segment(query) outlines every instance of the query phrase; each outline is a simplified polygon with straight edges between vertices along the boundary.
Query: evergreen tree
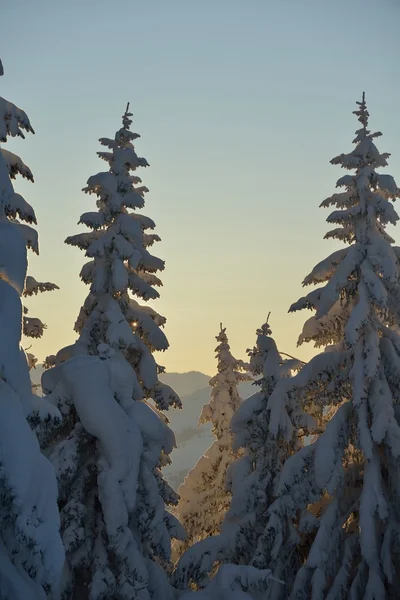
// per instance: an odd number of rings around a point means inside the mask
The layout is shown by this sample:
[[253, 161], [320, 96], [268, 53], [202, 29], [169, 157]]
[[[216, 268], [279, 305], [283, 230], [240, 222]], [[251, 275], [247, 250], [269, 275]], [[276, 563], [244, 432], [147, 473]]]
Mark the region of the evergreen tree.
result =
[[146, 188], [136, 186], [142, 180], [134, 173], [138, 167], [148, 165], [146, 160], [137, 156], [132, 142], [140, 136], [130, 131], [131, 115], [127, 110], [123, 117], [123, 125], [113, 140], [104, 138], [99, 141], [111, 151], [98, 153], [109, 165], [109, 170], [89, 178], [85, 191], [97, 195], [97, 211], [83, 214], [79, 220], [92, 230], [70, 237], [65, 241], [82, 249], [91, 260], [82, 269], [81, 278], [91, 286], [76, 324], [79, 340], [49, 359], [55, 366], [43, 374], [42, 385], [52, 403], [59, 407], [63, 416], [62, 426], [55, 430], [49, 443], [50, 457], [58, 476], [62, 534], [68, 561], [68, 571], [64, 577], [63, 597], [69, 599], [172, 600], [174, 593], [165, 576], [170, 567], [171, 538], [184, 536], [184, 531], [176, 518], [166, 510], [166, 505], [177, 504], [178, 497], [164, 479], [161, 470], [176, 442], [161, 411], [181, 404], [173, 390], [158, 380], [159, 369], [151, 352], [166, 349], [169, 344], [160, 327], [166, 320], [152, 309], [141, 305], [129, 295], [129, 290], [144, 299], [155, 298], [158, 294], [153, 286], [161, 284], [154, 273], [164, 268], [165, 263], [148, 252], [150, 238], [144, 231], [154, 227], [154, 222], [135, 211], [143, 206]]
[[298, 370], [302, 364], [295, 359], [285, 360], [278, 351], [267, 321], [257, 332], [256, 346], [247, 352], [250, 357], [250, 370], [256, 380], [255, 385], [259, 386], [260, 390], [245, 400], [234, 414], [231, 423], [231, 428], [234, 435], [233, 448], [234, 453], [240, 451], [241, 456], [231, 463], [228, 473], [228, 488], [232, 494], [231, 503], [222, 523], [220, 534], [190, 548], [178, 563], [174, 578], [177, 587], [186, 587], [192, 584], [203, 587], [208, 583], [208, 576], [215, 566], [216, 560], [220, 563], [250, 565], [256, 552], [265, 551], [264, 545], [259, 543], [267, 521], [266, 512], [274, 497], [274, 490], [282, 465], [301, 443], [298, 433], [294, 432], [288, 443], [281, 439], [273, 439], [268, 430], [269, 421], [268, 400], [274, 388], [282, 378], [290, 376], [293, 370]]
[[[386, 166], [389, 155], [379, 153], [374, 140], [382, 134], [368, 131], [368, 113], [364, 95], [355, 112], [361, 125], [354, 140], [355, 147], [350, 153], [337, 156], [331, 162], [351, 171], [338, 180], [337, 186], [345, 190], [323, 201], [322, 206], [337, 206], [327, 222], [340, 225], [325, 236], [342, 240], [347, 245], [318, 264], [304, 281], [304, 285], [322, 284], [291, 307], [291, 311], [308, 308], [316, 312], [305, 324], [299, 342], [313, 340], [316, 346], [325, 346], [325, 352], [313, 358], [297, 377], [275, 388], [270, 400], [272, 433], [290, 435], [293, 397], [310, 389], [321, 391], [316, 397], [321, 407], [334, 407], [325, 430], [315, 442], [301, 449], [284, 464], [278, 487], [278, 497], [269, 510], [275, 555], [285, 561], [288, 538], [285, 533], [300, 511], [304, 516], [304, 521], [314, 537], [307, 559], [295, 575], [293, 586], [288, 586], [292, 599], [360, 600], [397, 599], [400, 580], [400, 435], [399, 421], [400, 341], [398, 330], [400, 317], [399, 250], [385, 230], [387, 223], [395, 225], [399, 218], [390, 201], [400, 197], [400, 192], [391, 176], [377, 172], [377, 168]], [[316, 503], [323, 508], [315, 515], [306, 510]]]
[[[33, 182], [32, 173], [17, 155], [0, 147], [0, 327], [1, 331], [0, 352], [0, 589], [0, 598], [18, 600], [44, 600], [56, 597], [64, 559], [64, 554], [59, 533], [60, 522], [57, 507], [57, 490], [54, 472], [49, 462], [40, 452], [39, 444], [27, 421], [34, 407], [27, 358], [21, 346], [23, 312], [21, 298], [25, 284], [27, 267], [27, 246], [37, 250], [37, 231], [16, 221], [16, 216], [29, 223], [37, 223], [33, 208], [13, 189], [12, 180], [19, 174]], [[34, 133], [27, 115], [13, 104], [0, 97], [0, 142], [6, 142], [9, 136], [24, 137], [24, 131]], [[0, 76], [3, 69], [0, 61]]]
[[230, 429], [231, 420], [241, 401], [238, 390], [238, 386], [241, 382], [250, 381], [251, 377], [247, 374], [248, 366], [243, 361], [235, 359], [231, 353], [225, 328], [222, 328], [216, 338], [218, 344], [215, 350], [219, 372], [208, 382], [212, 389], [210, 402], [204, 405], [198, 424], [210, 422], [212, 426], [212, 431], [216, 439], [190, 472], [178, 491], [180, 498], [177, 511], [179, 518], [187, 533], [187, 538], [185, 542], [176, 544], [176, 549], [179, 555], [194, 543], [219, 532], [220, 525], [225, 514], [229, 507], [231, 496], [226, 487], [226, 481], [227, 470], [236, 457], [236, 453], [232, 449], [232, 437]]
[[[235, 447], [242, 448], [243, 456], [232, 467], [230, 476], [233, 496], [230, 509], [225, 518], [222, 529], [228, 539], [224, 551], [224, 561], [239, 564], [252, 564], [256, 556], [263, 556], [263, 561], [259, 568], [270, 568], [277, 579], [284, 579], [286, 575], [279, 571], [275, 574], [275, 562], [264, 541], [267, 511], [275, 496], [275, 490], [283, 464], [302, 444], [302, 435], [307, 429], [308, 421], [306, 416], [299, 408], [297, 416], [298, 430], [294, 430], [292, 436], [286, 440], [279, 436], [275, 438], [269, 433], [270, 412], [268, 408], [268, 401], [276, 385], [284, 378], [290, 378], [293, 372], [300, 370], [302, 363], [293, 357], [285, 358], [279, 353], [268, 320], [258, 329], [256, 345], [252, 350], [248, 350], [251, 370], [260, 389], [243, 403], [232, 421], [232, 429], [235, 436]], [[271, 583], [265, 593], [274, 595], [285, 589], [279, 584]]]

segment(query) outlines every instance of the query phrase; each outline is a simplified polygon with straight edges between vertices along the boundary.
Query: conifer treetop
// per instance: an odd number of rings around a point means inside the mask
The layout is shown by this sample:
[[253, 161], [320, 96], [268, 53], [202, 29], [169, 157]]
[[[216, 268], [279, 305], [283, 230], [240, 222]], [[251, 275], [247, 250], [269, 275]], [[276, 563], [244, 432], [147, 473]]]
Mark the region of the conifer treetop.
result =
[[210, 402], [204, 405], [202, 411], [198, 424], [209, 422], [213, 423], [213, 431], [217, 438], [221, 438], [223, 430], [229, 435], [231, 418], [241, 402], [237, 387], [239, 383], [253, 380], [251, 376], [248, 372], [249, 366], [244, 361], [234, 358], [231, 352], [226, 331], [221, 322], [219, 334], [216, 337], [218, 344], [215, 350], [217, 362], [217, 374], [209, 380], [209, 384], [212, 388]]
[[99, 142], [110, 150], [98, 153], [99, 157], [108, 163], [109, 170], [90, 177], [83, 191], [97, 196], [97, 212], [85, 212], [78, 221], [87, 226], [91, 231], [68, 237], [65, 243], [80, 247], [91, 260], [82, 267], [81, 279], [90, 286], [90, 292], [79, 314], [75, 327], [80, 336], [80, 345], [86, 347], [90, 353], [97, 354], [98, 344], [106, 343], [115, 350], [122, 351], [137, 371], [143, 388], [147, 391], [162, 387], [164, 391], [156, 400], [161, 408], [167, 408], [170, 404], [180, 405], [179, 399], [171, 389], [157, 381], [157, 376], [164, 368], [156, 364], [151, 353], [155, 350], [167, 350], [169, 343], [162, 329], [167, 320], [152, 308], [139, 304], [138, 300], [153, 300], [159, 297], [157, 288], [163, 285], [156, 273], [164, 269], [164, 261], [151, 254], [148, 248], [161, 239], [158, 235], [146, 233], [155, 227], [154, 221], [138, 212], [144, 205], [144, 197], [149, 188], [140, 185], [141, 179], [136, 174], [137, 168], [149, 166], [147, 160], [138, 156], [132, 143], [139, 135], [130, 131], [132, 120], [128, 105], [122, 119], [122, 127], [116, 132], [114, 139], [101, 138]]
[[[291, 312], [305, 308], [316, 309], [316, 316], [307, 321], [299, 340], [299, 344], [312, 339], [317, 347], [332, 343], [339, 343], [341, 328], [337, 326], [335, 335], [333, 326], [343, 313], [339, 296], [354, 297], [358, 290], [364, 296], [365, 285], [373, 299], [373, 304], [383, 310], [389, 301], [392, 317], [388, 320], [392, 323], [396, 322], [399, 312], [388, 296], [385, 286], [396, 283], [398, 276], [397, 260], [400, 255], [400, 249], [392, 246], [393, 240], [385, 230], [387, 224], [396, 225], [399, 217], [391, 202], [400, 197], [400, 191], [391, 175], [379, 173], [376, 169], [387, 165], [388, 153], [380, 154], [373, 140], [382, 134], [380, 132], [372, 133], [367, 129], [369, 116], [364, 95], [362, 102], [358, 102], [359, 109], [354, 111], [363, 127], [356, 131], [355, 147], [352, 152], [335, 157], [331, 162], [349, 170], [355, 170], [354, 175], [345, 175], [338, 180], [336, 186], [346, 190], [327, 198], [320, 206], [336, 205], [337, 209], [328, 216], [327, 223], [336, 223], [339, 227], [327, 233], [325, 238], [336, 238], [350, 245], [343, 249], [335, 252], [315, 266], [309, 275], [302, 281], [304, 286], [319, 284], [327, 284], [316, 289], [290, 307]], [[360, 284], [356, 280], [356, 270], [360, 270], [362, 274]], [[355, 341], [347, 339], [347, 344], [354, 345]]]

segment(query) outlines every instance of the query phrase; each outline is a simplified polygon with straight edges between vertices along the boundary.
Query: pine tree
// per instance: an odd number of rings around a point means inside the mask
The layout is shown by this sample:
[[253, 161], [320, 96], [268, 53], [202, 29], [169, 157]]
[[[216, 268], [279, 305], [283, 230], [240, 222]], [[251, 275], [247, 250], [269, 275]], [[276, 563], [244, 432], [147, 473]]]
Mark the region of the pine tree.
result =
[[212, 426], [212, 431], [216, 439], [190, 472], [178, 491], [180, 498], [177, 511], [179, 518], [187, 533], [187, 538], [184, 543], [175, 544], [179, 556], [194, 543], [219, 532], [220, 525], [225, 514], [229, 507], [231, 495], [226, 488], [226, 477], [228, 468], [236, 458], [236, 454], [232, 449], [232, 437], [230, 429], [230, 422], [241, 401], [238, 390], [238, 384], [252, 379], [247, 373], [248, 367], [243, 361], [235, 359], [231, 353], [225, 328], [222, 328], [216, 338], [218, 344], [215, 350], [219, 372], [208, 382], [212, 389], [210, 401], [203, 406], [199, 424], [210, 422]]
[[52, 434], [50, 458], [58, 475], [62, 534], [68, 561], [68, 573], [65, 578], [63, 597], [96, 600], [107, 598], [154, 600], [171, 600], [174, 593], [165, 576], [170, 568], [171, 538], [184, 537], [184, 531], [176, 518], [166, 510], [166, 505], [177, 505], [178, 497], [164, 479], [161, 470], [176, 442], [161, 411], [181, 404], [174, 391], [157, 379], [160, 371], [151, 352], [166, 349], [169, 342], [160, 328], [166, 321], [156, 311], [140, 304], [129, 295], [129, 291], [145, 300], [159, 296], [154, 287], [161, 284], [155, 273], [164, 268], [164, 262], [150, 254], [147, 248], [157, 238], [144, 232], [155, 224], [135, 210], [143, 207], [146, 188], [137, 186], [142, 180], [130, 172], [149, 163], [137, 155], [132, 141], [140, 136], [130, 131], [131, 115], [127, 109], [114, 139], [103, 138], [99, 141], [111, 151], [98, 153], [109, 165], [109, 170], [90, 177], [84, 191], [97, 196], [97, 212], [84, 213], [79, 220], [93, 230], [67, 238], [66, 243], [82, 248], [90, 260], [82, 269], [81, 277], [91, 287], [75, 325], [80, 338], [75, 343], [48, 360], [56, 365], [43, 374], [42, 383], [44, 390], [63, 415], [63, 425]]
[[[0, 327], [1, 331], [0, 352], [0, 542], [0, 597], [15, 600], [40, 600], [55, 598], [64, 561], [64, 554], [59, 533], [59, 521], [56, 480], [51, 465], [40, 452], [39, 444], [27, 421], [34, 407], [27, 358], [21, 346], [23, 312], [21, 298], [25, 284], [27, 267], [27, 246], [37, 250], [37, 232], [32, 228], [17, 221], [16, 216], [29, 223], [36, 223], [35, 211], [20, 195], [14, 192], [12, 181], [19, 174], [33, 182], [32, 173], [17, 155], [0, 147]], [[24, 132], [33, 132], [27, 115], [13, 104], [0, 97], [0, 142], [6, 142], [9, 136], [24, 138]], [[0, 75], [4, 74], [0, 60]]]
[[[353, 172], [339, 179], [336, 186], [345, 189], [322, 202], [323, 207], [334, 205], [337, 209], [326, 220], [339, 226], [324, 237], [342, 240], [347, 245], [317, 265], [304, 281], [304, 285], [322, 284], [291, 307], [291, 311], [308, 308], [316, 312], [305, 324], [298, 343], [311, 340], [318, 346], [325, 346], [325, 352], [316, 356], [288, 385], [277, 386], [270, 398], [272, 433], [290, 432], [293, 398], [311, 389], [319, 392], [315, 397], [320, 406], [334, 407], [326, 428], [315, 442], [301, 449], [284, 464], [278, 487], [278, 497], [269, 510], [269, 516], [277, 526], [274, 544], [277, 561], [288, 553], [284, 525], [288, 528], [300, 511], [313, 535], [313, 542], [305, 562], [295, 575], [293, 586], [289, 586], [291, 599], [362, 600], [397, 599], [400, 580], [400, 434], [399, 422], [400, 342], [398, 327], [400, 317], [399, 250], [385, 229], [388, 223], [395, 225], [399, 218], [390, 201], [400, 196], [393, 177], [377, 172], [377, 168], [386, 166], [389, 153], [380, 154], [373, 140], [382, 134], [368, 131], [368, 113], [364, 95], [355, 112], [361, 125], [354, 140], [355, 147], [350, 153], [337, 156], [331, 162]], [[316, 515], [311, 509], [317, 502], [322, 508]], [[279, 408], [283, 402], [286, 408], [284, 415]]]
[[274, 490], [282, 465], [302, 442], [295, 431], [289, 442], [279, 439], [273, 439], [268, 431], [269, 419], [268, 400], [274, 388], [283, 377], [288, 377], [301, 367], [301, 362], [294, 359], [284, 359], [278, 351], [268, 321], [257, 332], [256, 346], [247, 352], [250, 358], [250, 370], [260, 390], [245, 400], [234, 414], [231, 423], [231, 428], [234, 435], [233, 451], [241, 455], [231, 462], [228, 472], [228, 488], [232, 494], [230, 507], [223, 519], [220, 534], [192, 547], [182, 556], [174, 575], [176, 586], [184, 588], [193, 583], [203, 588], [208, 582], [208, 576], [217, 563], [250, 565], [256, 553], [265, 553], [266, 547], [260, 541], [267, 522], [266, 511], [274, 499]]

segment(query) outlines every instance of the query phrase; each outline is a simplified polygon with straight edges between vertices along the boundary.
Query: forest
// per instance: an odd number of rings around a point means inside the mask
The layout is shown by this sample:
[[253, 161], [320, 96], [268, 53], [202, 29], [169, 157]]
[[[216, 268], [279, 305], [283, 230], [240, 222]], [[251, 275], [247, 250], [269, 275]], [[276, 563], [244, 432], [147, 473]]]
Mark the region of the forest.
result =
[[[35, 182], [31, 169], [7, 144], [17, 142], [23, 157], [23, 140], [35, 133], [28, 114], [11, 100], [0, 99], [0, 600], [398, 600], [400, 584], [400, 250], [391, 234], [399, 219], [394, 205], [400, 190], [387, 168], [390, 157], [371, 121], [379, 123], [379, 110], [370, 117], [367, 95], [362, 92], [352, 108], [355, 133], [349, 131], [347, 148], [329, 161], [337, 172], [329, 198], [312, 198], [326, 212], [326, 239], [341, 243], [339, 249], [317, 257], [310, 273], [298, 274], [306, 291], [287, 309], [305, 315], [297, 346], [312, 343], [316, 351], [308, 360], [289, 354], [277, 342], [274, 318], [265, 299], [265, 319], [254, 332], [254, 345], [236, 358], [224, 318], [215, 333], [215, 373], [209, 382], [211, 392], [199, 415], [199, 423], [211, 426], [212, 443], [177, 487], [164, 475], [177, 445], [171, 414], [182, 409], [182, 400], [165, 378], [160, 356], [168, 355], [167, 318], [155, 309], [162, 292], [165, 261], [157, 256], [158, 235], [146, 186], [147, 160], [140, 155], [141, 139], [130, 103], [116, 120], [116, 131], [98, 139], [97, 169], [82, 185], [93, 209], [76, 215], [77, 229], [64, 240], [73, 253], [79, 249], [82, 260], [79, 276], [87, 289], [74, 325], [75, 341], [39, 361], [29, 343], [44, 336], [46, 315], [31, 316], [30, 300], [41, 293], [68, 294], [66, 285], [36, 279], [30, 256], [39, 254], [39, 225], [33, 205], [17, 191], [20, 180]], [[251, 385], [251, 394], [243, 399], [240, 392], [242, 384]], [[1, 82], [8, 74], [6, 60], [0, 67]], [[41, 383], [35, 380], [34, 371], [42, 364]]]

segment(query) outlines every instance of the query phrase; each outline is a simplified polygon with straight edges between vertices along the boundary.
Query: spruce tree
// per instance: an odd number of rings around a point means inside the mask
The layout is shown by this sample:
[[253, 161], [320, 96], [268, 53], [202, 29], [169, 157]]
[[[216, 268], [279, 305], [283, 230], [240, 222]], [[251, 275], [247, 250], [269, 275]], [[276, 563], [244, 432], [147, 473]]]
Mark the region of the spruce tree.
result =
[[232, 356], [225, 329], [221, 326], [220, 331], [216, 338], [218, 344], [215, 350], [216, 354], [218, 373], [208, 382], [212, 389], [209, 403], [204, 405], [198, 424], [210, 422], [212, 426], [212, 432], [216, 439], [190, 472], [178, 491], [180, 498], [177, 511], [180, 520], [186, 530], [187, 536], [185, 542], [176, 544], [176, 550], [180, 556], [192, 544], [219, 532], [220, 525], [229, 506], [231, 496], [226, 487], [226, 476], [229, 467], [238, 455], [232, 450], [232, 437], [230, 427], [231, 419], [242, 402], [238, 390], [238, 385], [243, 382], [252, 380], [248, 372], [248, 365]]
[[[12, 181], [19, 174], [33, 182], [32, 173], [18, 156], [0, 147], [0, 326], [1, 330], [0, 355], [0, 597], [15, 600], [42, 600], [56, 598], [64, 560], [64, 554], [59, 533], [60, 522], [57, 506], [57, 488], [53, 468], [40, 452], [39, 444], [27, 421], [34, 408], [27, 357], [21, 346], [23, 312], [21, 298], [25, 285], [27, 266], [27, 246], [37, 250], [37, 232], [28, 225], [21, 224], [16, 220], [17, 216], [28, 223], [36, 223], [35, 211], [20, 195], [14, 192]], [[0, 97], [0, 142], [7, 142], [8, 136], [24, 138], [24, 132], [33, 132], [29, 119], [22, 110]], [[4, 74], [0, 60], [0, 75]]]
[[273, 574], [281, 578], [281, 573], [274, 574], [274, 561], [272, 556], [268, 556], [266, 546], [263, 542], [263, 536], [266, 525], [266, 511], [275, 498], [275, 489], [283, 464], [303, 443], [303, 434], [307, 424], [307, 417], [299, 408], [298, 415], [298, 423], [302, 428], [294, 432], [290, 439], [286, 440], [281, 437], [275, 438], [271, 436], [269, 431], [270, 413], [268, 409], [268, 401], [276, 385], [284, 378], [290, 378], [293, 372], [300, 370], [302, 363], [293, 357], [287, 358], [279, 353], [268, 320], [256, 331], [257, 337], [255, 348], [248, 350], [251, 371], [256, 379], [255, 383], [260, 390], [246, 400], [236, 414], [232, 422], [232, 429], [235, 436], [235, 447], [242, 448], [243, 456], [231, 468], [232, 503], [223, 524], [223, 531], [229, 541], [224, 551], [224, 561], [239, 564], [253, 564], [255, 556], [262, 554], [264, 558], [263, 564], [258, 567], [272, 569]]
[[[285, 534], [300, 512], [304, 517], [303, 524], [313, 535], [313, 542], [305, 562], [295, 574], [293, 584], [288, 586], [291, 599], [334, 600], [377, 600], [397, 598], [400, 581], [400, 430], [399, 425], [400, 339], [398, 326], [400, 319], [399, 249], [385, 230], [387, 224], [396, 224], [399, 218], [391, 202], [400, 196], [393, 177], [376, 170], [386, 166], [389, 155], [378, 151], [374, 140], [382, 134], [368, 131], [368, 112], [364, 95], [355, 112], [361, 125], [354, 140], [355, 147], [350, 153], [337, 156], [331, 162], [353, 172], [340, 178], [336, 185], [344, 190], [323, 201], [322, 206], [337, 207], [326, 220], [339, 226], [324, 237], [342, 240], [347, 246], [335, 252], [316, 266], [304, 281], [304, 285], [321, 284], [291, 307], [292, 311], [308, 308], [316, 312], [305, 324], [299, 342], [312, 341], [326, 350], [311, 360], [298, 376], [276, 388], [270, 398], [271, 430], [274, 435], [291, 435], [293, 398], [310, 390], [319, 391], [315, 398], [321, 407], [331, 407], [331, 416], [325, 429], [315, 442], [301, 449], [284, 464], [278, 487], [278, 497], [269, 510], [275, 556], [284, 562], [287, 554], [288, 538]], [[315, 515], [311, 508], [318, 503], [321, 508]]]
[[82, 248], [90, 260], [82, 269], [81, 278], [91, 286], [76, 323], [77, 341], [72, 346], [61, 349], [52, 360], [55, 366], [44, 373], [41, 385], [63, 415], [63, 422], [49, 441], [50, 458], [58, 475], [63, 539], [67, 555], [68, 569], [63, 586], [63, 597], [96, 600], [107, 598], [153, 600], [173, 600], [173, 591], [166, 578], [170, 567], [171, 539], [184, 537], [183, 528], [165, 506], [177, 504], [178, 497], [164, 479], [161, 469], [169, 460], [168, 456], [175, 444], [174, 436], [161, 412], [172, 406], [180, 406], [180, 401], [174, 391], [157, 379], [161, 368], [155, 362], [152, 351], [167, 349], [168, 341], [161, 328], [165, 321], [154, 309], [141, 305], [130, 293], [145, 300], [159, 296], [154, 287], [161, 283], [156, 274], [165, 264], [146, 249], [158, 238], [144, 232], [154, 227], [154, 222], [136, 211], [144, 205], [145, 188], [136, 174], [137, 167], [149, 166], [147, 161], [136, 154], [133, 141], [140, 136], [130, 131], [131, 115], [127, 109], [114, 139], [103, 138], [99, 141], [111, 151], [97, 153], [109, 164], [109, 170], [90, 177], [84, 191], [96, 195], [97, 211], [83, 214], [79, 220], [92, 230], [67, 238], [66, 243]]
[[[241, 455], [230, 465], [227, 478], [228, 488], [232, 495], [230, 506], [224, 517], [219, 534], [192, 547], [182, 557], [177, 566], [174, 578], [176, 586], [185, 588], [193, 584], [202, 587], [208, 584], [208, 577], [217, 562], [225, 564], [250, 565], [256, 553], [265, 552], [265, 545], [260, 541], [267, 522], [266, 511], [274, 499], [275, 488], [283, 463], [301, 444], [301, 439], [295, 430], [289, 441], [273, 439], [268, 430], [270, 416], [267, 407], [269, 398], [275, 387], [281, 379], [290, 375], [301, 367], [301, 362], [295, 359], [285, 359], [279, 352], [267, 321], [257, 331], [256, 346], [247, 352], [250, 358], [249, 367], [259, 391], [243, 401], [233, 416], [231, 423], [231, 429], [234, 436], [233, 451]], [[305, 415], [299, 411], [299, 415], [304, 419]], [[270, 582], [268, 589], [274, 584]]]

